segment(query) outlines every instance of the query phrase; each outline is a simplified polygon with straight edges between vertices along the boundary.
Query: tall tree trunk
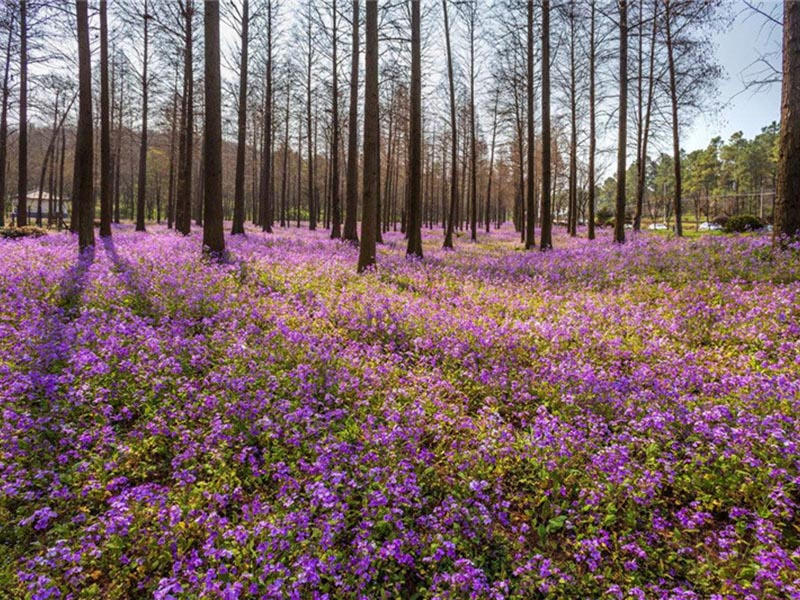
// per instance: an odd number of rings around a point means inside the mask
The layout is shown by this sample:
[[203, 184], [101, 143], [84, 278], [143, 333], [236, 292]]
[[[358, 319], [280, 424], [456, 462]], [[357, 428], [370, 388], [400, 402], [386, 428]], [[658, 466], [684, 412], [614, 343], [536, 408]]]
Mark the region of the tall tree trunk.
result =
[[358, 199], [358, 128], [357, 124], [358, 114], [358, 83], [359, 61], [359, 0], [352, 0], [352, 41], [348, 131], [348, 148], [346, 186], [346, 209], [344, 229], [344, 239], [354, 243], [358, 242], [357, 223]]
[[378, 70], [378, 36], [377, 1], [367, 0], [366, 5], [365, 91], [364, 116], [364, 142], [363, 153], [364, 157], [363, 180], [363, 212], [358, 267], [358, 272], [362, 272], [376, 262], [377, 230], [379, 226], [377, 210], [380, 191], [380, 165], [379, 146], [380, 132]]
[[178, 71], [176, 64], [172, 98], [172, 105], [170, 127], [170, 147], [169, 170], [168, 196], [167, 203], [167, 226], [169, 230], [173, 228], [175, 213], [175, 153], [176, 133], [177, 103], [178, 93], [177, 89]]
[[307, 65], [306, 80], [307, 102], [306, 108], [308, 145], [307, 153], [308, 163], [308, 183], [309, 230], [316, 230], [317, 213], [315, 200], [314, 161], [315, 156], [314, 151], [314, 129], [312, 121], [312, 53], [312, 45], [311, 20], [309, 19], [308, 23], [307, 40], [309, 51]]
[[[27, 87], [28, 65], [27, 42], [27, 0], [20, 0], [20, 69], [19, 116], [18, 151], [18, 193], [17, 226], [27, 226], [27, 186], [28, 144], [27, 129], [28, 125], [27, 110]], [[77, 223], [77, 216], [74, 209], [75, 205], [73, 201], [73, 216], [71, 222], [71, 230], [74, 231]]]
[[14, 20], [12, 16], [11, 22], [8, 25], [8, 40], [6, 43], [6, 61], [5, 68], [3, 72], [3, 92], [2, 109], [0, 109], [0, 227], [5, 227], [6, 221], [6, 153], [8, 141], [8, 98], [9, 90], [8, 79], [11, 68], [11, 42], [14, 37]]
[[272, 216], [271, 212], [272, 194], [271, 166], [272, 162], [272, 4], [271, 0], [267, 4], [267, 48], [266, 81], [264, 104], [264, 124], [261, 163], [260, 187], [259, 194], [260, 218], [262, 231], [272, 233]]
[[330, 196], [331, 210], [330, 220], [331, 228], [331, 239], [338, 239], [342, 237], [341, 224], [341, 218], [339, 170], [339, 145], [340, 129], [338, 100], [338, 39], [337, 18], [338, 12], [336, 0], [333, 0], [332, 11], [332, 124], [333, 128], [331, 144], [332, 148]]
[[63, 201], [65, 160], [66, 136], [66, 131], [62, 128], [61, 133], [61, 145], [59, 171], [58, 190], [58, 216], [57, 229], [60, 231], [63, 225], [64, 205]]
[[493, 170], [495, 150], [498, 116], [498, 112], [499, 90], [495, 90], [495, 96], [493, 110], [492, 138], [490, 149], [490, 158], [488, 168], [488, 179], [485, 206], [485, 212], [484, 217], [486, 234], [490, 232], [491, 218], [490, 214], [491, 210], [491, 198], [493, 175]]
[[241, 36], [240, 74], [237, 139], [237, 152], [235, 178], [234, 207], [233, 220], [231, 234], [244, 234], [245, 180], [246, 123], [247, 105], [247, 80], [248, 54], [249, 0], [243, 0], [242, 11]]
[[290, 109], [291, 89], [287, 83], [286, 101], [284, 141], [283, 148], [282, 176], [281, 189], [280, 227], [287, 227], [287, 190], [288, 168], [289, 142]]
[[[533, 67], [534, 56], [533, 49], [533, 1], [529, 0], [527, 4], [527, 69], [526, 90], [527, 112], [527, 161], [528, 171], [526, 197], [527, 202], [526, 211], [526, 230], [525, 249], [535, 248], [535, 221], [536, 217], [535, 190], [533, 178], [535, 154], [534, 137], [534, 122]], [[545, 10], [549, 11], [549, 5], [545, 8], [546, 0], [543, 3], [543, 24], [542, 28], [544, 32], [544, 20], [547, 19], [549, 24], [549, 15], [545, 17]]]
[[420, 0], [411, 0], [411, 66], [408, 159], [409, 163], [407, 183], [408, 189], [407, 224], [406, 230], [408, 238], [407, 254], [422, 258], [423, 254], [421, 229], [422, 225], [422, 126], [421, 103], [421, 33]]
[[570, 0], [569, 12], [570, 30], [570, 143], [569, 188], [569, 235], [575, 237], [577, 233], [578, 210], [577, 201], [577, 105], [575, 49], [576, 39], [575, 30], [575, 5], [574, 0]]
[[627, 17], [627, 0], [617, 0], [619, 9], [619, 110], [617, 164], [617, 180], [616, 191], [614, 240], [618, 243], [625, 243], [625, 235], [626, 173], [627, 125], [627, 38], [628, 34]]
[[590, 1], [590, 30], [589, 53], [589, 118], [590, 122], [589, 141], [588, 174], [588, 239], [595, 239], [595, 183], [596, 127], [596, 101], [595, 96], [596, 42], [595, 31], [596, 13], [595, 0]]
[[458, 198], [457, 148], [458, 141], [457, 136], [456, 109], [455, 100], [453, 66], [447, 5], [447, 0], [442, 0], [446, 43], [448, 76], [450, 103], [451, 145], [451, 172], [450, 195], [450, 205], [447, 217], [447, 228], [443, 248], [448, 249], [454, 249], [453, 239], [454, 221]]
[[204, 67], [205, 109], [203, 181], [204, 198], [203, 225], [203, 249], [219, 258], [224, 249], [222, 194], [222, 158], [221, 149], [222, 139], [221, 106], [220, 46], [219, 23], [219, 2], [204, 2], [204, 45], [205, 63]]
[[541, 76], [542, 96], [542, 134], [541, 151], [542, 171], [541, 194], [541, 235], [540, 246], [541, 250], [552, 249], [552, 221], [551, 198], [551, 144], [550, 121], [550, 25], [549, 21], [550, 11], [550, 5], [549, 0], [543, 0], [542, 11], [542, 60], [542, 72]]
[[100, 50], [101, 88], [100, 92], [101, 112], [100, 119], [101, 123], [100, 142], [100, 229], [99, 233], [101, 237], [111, 237], [112, 201], [112, 185], [110, 127], [110, 109], [108, 63], [108, 36], [107, 13], [107, 0], [100, 0]]
[[470, 65], [470, 156], [471, 163], [470, 184], [471, 205], [470, 218], [470, 232], [472, 241], [477, 241], [477, 164], [476, 137], [475, 98], [475, 7], [469, 6]]
[[91, 77], [91, 52], [89, 39], [88, 2], [84, 0], [76, 0], [79, 65], [79, 108], [73, 178], [73, 197], [77, 200], [78, 214], [77, 226], [79, 238], [79, 252], [94, 245], [93, 153], [92, 106]]
[[143, 26], [143, 57], [142, 80], [142, 127], [140, 141], [137, 192], [136, 227], [136, 231], [145, 231], [146, 193], [147, 174], [148, 124], [148, 94], [149, 90], [148, 73], [149, 22], [148, 5], [148, 0], [144, 0]]
[[14, 28], [14, 20], [12, 15], [11, 22], [7, 23], [9, 28], [6, 48], [4, 74], [2, 96], [2, 107], [0, 110], [0, 227], [5, 227], [6, 191], [6, 167], [7, 147], [8, 129], [7, 122], [9, 89], [9, 78], [11, 59], [11, 53]]
[[682, 201], [681, 197], [682, 189], [678, 112], [678, 98], [671, 26], [671, 0], [665, 0], [665, 28], [670, 86], [670, 93], [672, 116], [673, 158], [675, 185], [674, 203], [675, 221], [675, 232], [677, 236], [682, 236]]
[[186, 0], [182, 3], [184, 22], [184, 67], [181, 124], [179, 139], [179, 156], [176, 207], [176, 229], [184, 235], [189, 235], [191, 228], [191, 203], [193, 148], [193, 61], [192, 55], [193, 47], [192, 17], [194, 9], [193, 0]]
[[648, 78], [647, 101], [645, 110], [642, 141], [639, 159], [641, 166], [637, 173], [636, 206], [633, 229], [638, 232], [641, 228], [641, 219], [643, 208], [643, 202], [644, 198], [647, 154], [655, 78], [654, 68], [655, 66], [655, 50], [656, 42], [658, 9], [659, 1], [653, 2], [653, 17], [650, 44], [650, 48]]
[[782, 236], [796, 236], [800, 231], [800, 125], [798, 121], [800, 114], [800, 3], [793, 0], [784, 0], [783, 43], [783, 72], [781, 102], [781, 126], [779, 138], [779, 150], [774, 234], [777, 241]]

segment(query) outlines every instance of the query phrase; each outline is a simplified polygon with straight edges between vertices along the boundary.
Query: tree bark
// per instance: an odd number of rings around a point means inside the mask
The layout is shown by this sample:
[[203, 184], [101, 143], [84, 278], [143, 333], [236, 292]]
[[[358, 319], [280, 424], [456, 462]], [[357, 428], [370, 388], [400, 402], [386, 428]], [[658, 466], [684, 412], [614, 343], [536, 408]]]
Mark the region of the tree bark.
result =
[[774, 234], [777, 241], [782, 236], [797, 236], [800, 232], [800, 122], [800, 45], [800, 4], [793, 0], [784, 0], [783, 43], [783, 73], [781, 99], [781, 126], [779, 138], [779, 150]]
[[248, 54], [249, 0], [243, 0], [241, 28], [241, 42], [239, 96], [237, 132], [237, 152], [235, 178], [234, 207], [233, 220], [231, 234], [244, 234], [244, 214], [245, 200], [244, 196], [245, 180], [246, 123], [247, 107], [247, 80]]
[[596, 128], [596, 96], [595, 80], [596, 58], [596, 44], [595, 31], [596, 13], [595, 0], [591, 0], [590, 7], [590, 30], [589, 53], [589, 143], [588, 170], [588, 239], [595, 239], [595, 182]]
[[547, 250], [552, 248], [552, 231], [551, 188], [551, 145], [550, 122], [550, 25], [549, 21], [550, 11], [550, 5], [549, 0], [542, 0], [542, 72], [541, 76], [542, 94], [542, 137], [541, 148], [542, 171], [541, 194], [541, 235], [540, 246], [541, 250]]
[[421, 47], [420, 0], [411, 0], [411, 67], [409, 137], [408, 158], [409, 162], [408, 179], [407, 233], [408, 237], [407, 254], [422, 258], [423, 254], [421, 229], [422, 225], [421, 197], [422, 171], [421, 72]]
[[272, 160], [272, 4], [271, 0], [267, 4], [267, 52], [266, 75], [266, 85], [264, 101], [264, 123], [262, 149], [261, 164], [260, 187], [259, 192], [260, 222], [262, 231], [272, 233], [272, 172], [271, 168]]
[[192, 18], [194, 9], [192, 0], [185, 0], [183, 4], [184, 30], [184, 62], [183, 91], [179, 145], [178, 175], [176, 205], [176, 229], [184, 235], [189, 235], [191, 228], [191, 201], [192, 179], [193, 145], [193, 64], [192, 52], [193, 48]]
[[633, 227], [635, 231], [641, 230], [641, 218], [643, 210], [643, 203], [644, 199], [647, 153], [651, 117], [655, 79], [654, 66], [655, 68], [655, 52], [657, 28], [658, 2], [654, 2], [653, 17], [653, 23], [651, 33], [649, 62], [647, 100], [646, 104], [641, 148], [639, 161], [642, 167], [638, 170], [636, 197], [636, 207]]
[[346, 184], [346, 209], [344, 229], [344, 239], [354, 243], [358, 243], [357, 222], [358, 200], [358, 128], [357, 124], [358, 114], [358, 83], [359, 61], [359, 0], [353, 0], [352, 5], [352, 44], [348, 128], [348, 150]]
[[443, 248], [448, 249], [454, 249], [453, 239], [454, 221], [458, 198], [457, 148], [457, 132], [453, 66], [447, 5], [447, 0], [442, 0], [447, 56], [447, 63], [450, 103], [451, 145], [451, 172], [450, 195], [450, 204], [447, 219], [447, 228]]
[[73, 177], [73, 193], [78, 209], [77, 227], [79, 238], [79, 253], [94, 245], [93, 153], [92, 104], [91, 77], [91, 52], [89, 39], [88, 0], [76, 0], [79, 65], [79, 109]]
[[682, 182], [678, 114], [678, 98], [671, 26], [671, 0], [665, 0], [665, 29], [668, 58], [668, 63], [672, 117], [673, 159], [675, 185], [674, 194], [675, 232], [677, 236], [682, 236]]
[[492, 134], [490, 150], [490, 156], [488, 168], [488, 179], [485, 206], [485, 212], [484, 217], [486, 234], [490, 232], [490, 224], [491, 198], [495, 149], [498, 118], [498, 110], [499, 90], [496, 89], [493, 110], [493, 115]]
[[[28, 119], [27, 114], [27, 86], [28, 66], [27, 43], [27, 0], [20, 0], [20, 74], [19, 109], [18, 158], [18, 193], [17, 226], [27, 226], [27, 167], [28, 163], [27, 136]], [[71, 223], [71, 230], [74, 231], [77, 223], [77, 216], [74, 209], [75, 205], [73, 201], [73, 207]]]
[[142, 124], [139, 154], [139, 164], [137, 188], [136, 231], [145, 231], [146, 193], [147, 176], [148, 122], [148, 94], [149, 90], [148, 73], [149, 22], [148, 5], [148, 0], [144, 0], [143, 28], [143, 59], [142, 82]]
[[380, 190], [380, 163], [379, 148], [380, 130], [379, 107], [378, 66], [378, 22], [377, 15], [378, 9], [376, 0], [366, 0], [366, 34], [365, 79], [364, 134], [363, 203], [363, 211], [358, 268], [358, 272], [362, 272], [376, 262], [376, 248], [378, 221], [377, 209]]
[[206, 1], [204, 5], [204, 45], [205, 63], [204, 67], [205, 107], [203, 184], [204, 198], [203, 225], [203, 249], [219, 258], [224, 250], [222, 195], [222, 157], [221, 153], [222, 135], [221, 112], [220, 36], [219, 31], [219, 1]]
[[618, 243], [625, 243], [625, 235], [626, 173], [627, 124], [627, 38], [628, 34], [627, 17], [627, 0], [617, 0], [619, 9], [619, 110], [617, 164], [614, 241]]
[[0, 115], [0, 227], [5, 227], [6, 173], [7, 139], [8, 135], [7, 118], [8, 111], [9, 83], [9, 78], [11, 58], [11, 52], [14, 29], [14, 22], [13, 17], [11, 21], [8, 25], [9, 29], [6, 48], [4, 74], [2, 96], [2, 107]]
[[101, 110], [100, 120], [101, 124], [100, 141], [100, 227], [99, 236], [104, 237], [111, 237], [112, 199], [112, 185], [110, 126], [109, 78], [108, 73], [108, 36], [107, 13], [107, 0], [100, 0], [100, 50], [101, 88], [100, 94]]
[[575, 46], [576, 42], [575, 27], [575, 7], [574, 0], [571, 0], [569, 8], [570, 34], [570, 156], [568, 192], [569, 200], [569, 235], [573, 237], [577, 236], [578, 207], [577, 202], [577, 107]]
[[338, 56], [337, 51], [338, 45], [337, 10], [337, 2], [333, 0], [332, 9], [332, 128], [332, 158], [330, 167], [331, 171], [330, 194], [331, 212], [330, 210], [331, 239], [338, 239], [342, 237], [341, 224], [340, 188], [339, 145], [340, 130], [338, 100]]

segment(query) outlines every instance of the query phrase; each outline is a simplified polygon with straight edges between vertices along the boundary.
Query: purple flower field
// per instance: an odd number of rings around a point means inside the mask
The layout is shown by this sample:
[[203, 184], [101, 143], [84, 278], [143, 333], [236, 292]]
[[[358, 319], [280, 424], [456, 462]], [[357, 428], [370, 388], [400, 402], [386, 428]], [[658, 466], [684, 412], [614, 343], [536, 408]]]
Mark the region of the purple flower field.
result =
[[800, 250], [773, 251], [767, 235], [676, 240], [646, 233], [619, 248], [604, 231], [594, 243], [557, 234], [553, 253], [523, 252], [512, 228], [492, 233], [475, 246], [459, 238], [456, 252], [441, 251], [441, 232], [425, 232], [425, 261], [406, 260], [401, 233], [389, 233], [373, 272], [355, 275], [357, 250], [319, 233], [293, 231], [229, 237], [230, 262], [220, 266], [201, 259], [199, 231], [184, 239], [161, 228], [141, 235], [124, 226], [82, 261], [68, 233], [0, 243], [0, 597], [37, 599], [453, 598], [800, 599]]

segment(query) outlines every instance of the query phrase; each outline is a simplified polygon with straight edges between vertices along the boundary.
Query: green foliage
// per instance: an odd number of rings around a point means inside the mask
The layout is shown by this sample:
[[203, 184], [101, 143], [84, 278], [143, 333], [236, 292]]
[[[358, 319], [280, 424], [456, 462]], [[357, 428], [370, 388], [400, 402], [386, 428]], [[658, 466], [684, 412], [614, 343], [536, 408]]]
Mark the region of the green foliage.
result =
[[757, 217], [752, 215], [734, 215], [726, 220], [725, 224], [723, 226], [724, 231], [728, 233], [739, 233], [758, 230], [764, 227], [765, 225], [763, 221]]
[[38, 226], [27, 225], [29, 226], [15, 227], [10, 227], [0, 228], [0, 237], [6, 239], [17, 239], [25, 237], [40, 237], [47, 234], [47, 230]]

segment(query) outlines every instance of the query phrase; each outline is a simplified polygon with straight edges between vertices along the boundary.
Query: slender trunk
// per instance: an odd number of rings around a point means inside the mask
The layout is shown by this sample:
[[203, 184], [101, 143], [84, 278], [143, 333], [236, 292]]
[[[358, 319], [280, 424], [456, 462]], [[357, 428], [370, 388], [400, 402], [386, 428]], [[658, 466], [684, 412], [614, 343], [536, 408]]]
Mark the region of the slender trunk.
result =
[[376, 262], [376, 247], [378, 222], [377, 215], [378, 198], [380, 193], [380, 165], [379, 146], [380, 130], [379, 107], [378, 66], [378, 36], [377, 1], [366, 1], [366, 43], [365, 66], [364, 140], [363, 199], [363, 212], [360, 247], [357, 272], [362, 272]]
[[337, 2], [333, 0], [332, 9], [332, 122], [333, 126], [332, 137], [332, 149], [330, 197], [331, 211], [330, 219], [331, 229], [331, 238], [337, 239], [342, 237], [341, 224], [341, 212], [339, 186], [339, 144], [340, 130], [338, 100], [338, 70], [337, 39], [338, 35], [337, 22]]
[[352, 41], [348, 131], [348, 150], [346, 184], [346, 209], [344, 229], [344, 239], [354, 243], [358, 243], [357, 222], [358, 200], [358, 128], [357, 124], [358, 114], [358, 83], [359, 61], [359, 0], [353, 0], [352, 5]]
[[205, 109], [203, 183], [204, 199], [203, 222], [203, 249], [218, 257], [224, 250], [222, 191], [222, 153], [221, 88], [220, 59], [219, 2], [204, 2], [204, 45], [205, 63], [204, 67]]
[[496, 90], [493, 111], [492, 139], [490, 149], [490, 158], [488, 168], [488, 179], [485, 206], [485, 213], [484, 217], [486, 234], [490, 232], [490, 224], [491, 198], [493, 174], [493, 169], [495, 150], [497, 128], [498, 116], [498, 112], [499, 90]]
[[4, 74], [2, 96], [2, 108], [0, 114], [0, 227], [5, 227], [6, 191], [6, 168], [7, 146], [8, 128], [7, 123], [9, 88], [9, 78], [11, 59], [11, 53], [14, 28], [14, 21], [12, 15], [12, 20], [8, 24], [9, 29], [6, 48]]
[[79, 108], [73, 181], [73, 197], [77, 202], [79, 213], [77, 225], [79, 238], [79, 252], [94, 245], [94, 220], [93, 179], [92, 175], [93, 165], [92, 95], [91, 88], [91, 52], [89, 39], [88, 2], [84, 0], [76, 0], [79, 65]]
[[641, 220], [645, 187], [646, 166], [649, 135], [655, 78], [654, 70], [655, 64], [655, 51], [657, 27], [658, 5], [658, 1], [654, 1], [653, 17], [653, 21], [651, 33], [649, 63], [648, 78], [647, 101], [645, 111], [640, 160], [641, 167], [638, 171], [636, 195], [636, 207], [633, 227], [635, 231], [639, 231], [641, 227]]
[[[533, 66], [534, 59], [533, 46], [533, 1], [529, 0], [527, 4], [527, 69], [526, 90], [527, 112], [527, 161], [528, 171], [526, 195], [526, 230], [525, 249], [535, 248], [535, 221], [536, 217], [535, 190], [533, 177], [535, 156], [534, 135], [534, 121]], [[544, 22], [547, 18], [549, 27], [549, 1], [543, 0], [542, 31], [544, 32]], [[548, 12], [547, 17], [544, 12]]]
[[477, 241], [477, 162], [476, 139], [475, 98], [475, 7], [470, 7], [470, 20], [469, 25], [470, 47], [470, 110], [471, 166], [470, 193], [471, 197], [470, 232], [472, 241]]
[[619, 109], [616, 194], [614, 240], [618, 243], [625, 243], [625, 234], [626, 172], [627, 126], [627, 38], [628, 34], [627, 17], [627, 0], [617, 0], [619, 8]]
[[107, 0], [100, 0], [100, 54], [101, 84], [100, 99], [101, 103], [100, 162], [100, 229], [99, 233], [101, 237], [111, 237], [112, 199], [110, 121], [110, 109], [108, 63], [108, 36], [107, 13]]
[[192, 179], [193, 145], [193, 62], [192, 54], [193, 48], [192, 16], [194, 8], [192, 0], [186, 0], [183, 4], [184, 30], [184, 60], [183, 93], [181, 127], [179, 138], [179, 151], [177, 192], [176, 203], [176, 229], [184, 235], [189, 235], [191, 228], [191, 201]]
[[178, 71], [176, 66], [173, 89], [170, 128], [170, 147], [169, 170], [168, 195], [167, 204], [167, 228], [172, 230], [174, 221], [175, 201], [175, 154], [176, 132], [177, 104], [177, 99], [178, 95], [177, 90]]
[[243, 0], [242, 10], [240, 70], [237, 141], [237, 152], [235, 177], [234, 210], [231, 234], [244, 234], [244, 214], [245, 200], [244, 196], [245, 180], [246, 123], [247, 105], [248, 34], [249, 18], [249, 0]]
[[784, 0], [783, 42], [783, 74], [781, 98], [781, 126], [779, 138], [779, 151], [777, 181], [777, 199], [775, 207], [775, 239], [780, 241], [780, 236], [796, 236], [800, 231], [800, 127], [797, 121], [800, 114], [800, 4], [792, 0]]
[[146, 193], [147, 172], [148, 116], [148, 93], [149, 89], [148, 78], [148, 61], [149, 27], [148, 0], [144, 0], [143, 25], [143, 59], [142, 82], [142, 125], [139, 155], [139, 165], [137, 191], [136, 231], [145, 231]]
[[541, 151], [542, 171], [541, 194], [541, 208], [542, 214], [540, 247], [542, 251], [552, 248], [552, 222], [551, 199], [551, 145], [550, 122], [550, 29], [549, 25], [550, 7], [549, 0], [543, 0], [542, 13], [542, 72], [541, 76], [542, 96], [542, 134]]
[[590, 123], [589, 142], [588, 173], [588, 239], [595, 240], [595, 176], [596, 132], [596, 91], [595, 86], [596, 50], [595, 27], [595, 17], [596, 13], [595, 0], [591, 0], [590, 9], [590, 30], [589, 53], [589, 119]]
[[682, 210], [681, 189], [682, 185], [678, 114], [678, 99], [671, 27], [671, 0], [665, 0], [665, 27], [670, 86], [670, 93], [672, 116], [673, 160], [675, 184], [674, 194], [675, 232], [677, 236], [682, 236]]
[[314, 173], [314, 141], [313, 136], [314, 130], [312, 120], [312, 69], [313, 47], [311, 23], [311, 19], [308, 20], [307, 39], [308, 49], [306, 79], [306, 90], [307, 94], [306, 101], [307, 135], [308, 141], [307, 156], [308, 180], [307, 184], [308, 190], [309, 230], [316, 230], [316, 207], [314, 195], [315, 188]]
[[575, 237], [577, 233], [578, 210], [577, 201], [577, 114], [575, 46], [576, 41], [575, 30], [575, 9], [574, 0], [571, 0], [569, 11], [570, 31], [570, 147], [569, 184], [569, 235]]
[[287, 84], [285, 120], [285, 126], [283, 150], [281, 193], [280, 226], [287, 227], [287, 189], [288, 167], [289, 143], [290, 106], [290, 88]]
[[407, 254], [422, 258], [423, 254], [421, 229], [422, 225], [422, 126], [421, 103], [421, 33], [420, 0], [411, 0], [411, 63], [410, 106], [408, 156], [409, 165], [407, 182], [408, 190], [407, 223], [406, 231], [408, 236]]
[[261, 163], [260, 188], [259, 192], [260, 222], [262, 231], [272, 233], [272, 216], [271, 212], [272, 196], [271, 166], [272, 158], [272, 23], [272, 5], [271, 0], [267, 4], [267, 47], [266, 84], [264, 102], [264, 124]]
[[457, 148], [457, 135], [456, 112], [453, 67], [447, 6], [447, 0], [442, 0], [444, 18], [447, 58], [447, 62], [450, 104], [451, 144], [451, 173], [450, 196], [450, 205], [448, 213], [446, 234], [443, 246], [446, 249], [454, 249], [453, 238], [454, 220], [458, 197]]
[[[27, 226], [27, 167], [28, 163], [27, 134], [28, 121], [27, 114], [27, 86], [28, 66], [27, 43], [27, 0], [20, 0], [20, 74], [19, 109], [18, 158], [18, 193], [17, 226]], [[73, 203], [73, 215], [71, 221], [71, 230], [75, 232], [77, 223], [77, 216], [74, 209], [76, 205]]]
[[62, 127], [61, 134], [61, 145], [59, 171], [58, 192], [58, 217], [57, 228], [59, 232], [64, 224], [63, 222], [64, 208], [63, 202], [65, 159], [66, 137], [66, 132]]

